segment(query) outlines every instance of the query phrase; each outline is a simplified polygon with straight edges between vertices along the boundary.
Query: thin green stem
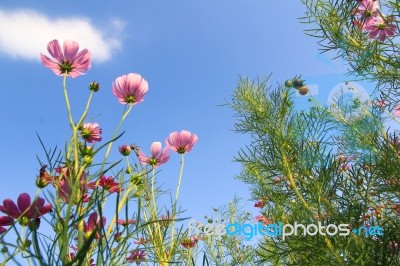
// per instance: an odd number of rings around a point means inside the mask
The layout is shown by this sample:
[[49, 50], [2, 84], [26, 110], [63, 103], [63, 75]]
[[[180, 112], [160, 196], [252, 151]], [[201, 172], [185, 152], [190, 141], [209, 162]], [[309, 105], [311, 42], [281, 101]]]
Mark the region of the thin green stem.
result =
[[74, 130], [75, 127], [72, 116], [70, 104], [67, 90], [66, 81], [67, 77], [67, 73], [65, 73], [63, 77], [63, 90], [66, 103], [67, 110], [68, 114], [69, 122], [72, 130]]
[[155, 170], [153, 166], [152, 171], [152, 179], [151, 184], [152, 198], [154, 210], [154, 214], [157, 215], [157, 208], [155, 196], [155, 191], [154, 187], [155, 179]]
[[174, 226], [176, 213], [176, 209], [179, 195], [180, 187], [183, 174], [184, 162], [184, 155], [182, 152], [181, 157], [182, 161], [181, 162], [180, 174], [179, 177], [177, 187], [175, 198], [175, 202], [173, 204], [172, 222], [172, 226], [171, 231], [172, 229], [171, 236], [171, 251], [173, 250], [174, 244]]
[[[131, 104], [128, 109], [129, 110], [124, 109], [122, 117], [116, 129], [113, 134], [111, 139], [113, 140], [117, 135], [117, 134], [126, 118], [132, 109], [133, 105]], [[108, 146], [106, 152], [102, 165], [102, 168], [104, 168], [105, 163], [108, 157], [114, 141], [111, 141]]]
[[175, 207], [178, 200], [180, 188], [183, 172], [184, 164], [184, 154], [181, 154], [181, 159], [182, 159], [181, 163], [180, 174], [177, 187], [175, 198], [175, 205], [174, 203]]
[[78, 122], [77, 127], [79, 127], [85, 118], [88, 112], [90, 105], [94, 92], [95, 91], [91, 91], [90, 95], [89, 95], [87, 103], [84, 111], [81, 117]]

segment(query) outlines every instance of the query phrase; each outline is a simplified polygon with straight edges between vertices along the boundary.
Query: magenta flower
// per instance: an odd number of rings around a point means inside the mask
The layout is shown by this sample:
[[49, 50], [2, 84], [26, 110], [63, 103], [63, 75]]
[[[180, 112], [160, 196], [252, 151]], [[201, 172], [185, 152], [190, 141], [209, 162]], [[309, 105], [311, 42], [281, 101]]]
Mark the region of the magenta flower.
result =
[[30, 197], [28, 193], [23, 193], [19, 195], [16, 205], [11, 199], [6, 199], [3, 201], [3, 205], [0, 205], [0, 211], [6, 214], [11, 217], [19, 220], [20, 224], [24, 226], [28, 225], [31, 219], [35, 219], [47, 213], [52, 211], [52, 206], [49, 204], [45, 205], [45, 201], [43, 198], [39, 197], [32, 202]]
[[193, 147], [196, 143], [198, 139], [197, 135], [185, 130], [183, 130], [179, 132], [178, 131], [172, 132], [166, 140], [166, 145], [172, 150], [178, 153], [183, 154], [192, 150]]
[[110, 193], [119, 192], [123, 190], [123, 189], [117, 181], [116, 183], [114, 179], [111, 175], [107, 178], [106, 176], [102, 176], [99, 181], [95, 182], [91, 182], [87, 184], [88, 188], [94, 189], [97, 185], [108, 191]]
[[368, 31], [369, 31], [369, 38], [379, 38], [380, 41], [384, 41], [388, 36], [394, 36], [397, 29], [396, 25], [392, 23], [392, 19], [386, 18], [385, 19], [378, 15], [378, 16], [373, 17], [369, 22], [365, 24], [364, 29]]
[[139, 74], [133, 73], [129, 73], [131, 74], [121, 76], [117, 78], [113, 84], [112, 89], [113, 93], [118, 99], [120, 103], [125, 104], [129, 104], [134, 105], [143, 101], [143, 99], [148, 90], [148, 84], [146, 80], [142, 78]]
[[57, 75], [62, 76], [66, 74], [72, 78], [82, 75], [91, 68], [91, 54], [86, 48], [78, 53], [79, 48], [79, 44], [77, 42], [69, 40], [64, 41], [63, 48], [63, 52], [58, 41], [56, 39], [49, 42], [47, 49], [49, 53], [53, 59], [51, 59], [42, 53], [40, 54], [42, 63], [45, 66], [49, 68]]
[[102, 140], [101, 133], [102, 135], [102, 129], [100, 128], [98, 123], [84, 123], [82, 127], [80, 129], [80, 133], [83, 139], [89, 143], [98, 142]]
[[137, 265], [141, 265], [139, 264], [145, 260], [145, 258], [146, 254], [144, 250], [140, 250], [136, 249], [137, 250], [130, 251], [130, 254], [127, 258], [126, 256], [126, 261], [132, 263], [132, 262], [136, 262]]
[[103, 227], [104, 228], [106, 222], [106, 218], [104, 217], [100, 220], [97, 213], [96, 212], [92, 212], [94, 213], [91, 213], [88, 219], [88, 223], [84, 222], [84, 228], [85, 238], [87, 239], [93, 234], [95, 234], [95, 239], [100, 239], [101, 236], [100, 231]]
[[161, 151], [162, 146], [160, 142], [153, 142], [151, 146], [151, 157], [146, 156], [141, 150], [139, 150], [138, 155], [139, 160], [142, 165], [148, 165], [148, 164], [155, 168], [165, 163], [169, 160], [170, 156], [168, 153], [168, 148], [166, 147]]

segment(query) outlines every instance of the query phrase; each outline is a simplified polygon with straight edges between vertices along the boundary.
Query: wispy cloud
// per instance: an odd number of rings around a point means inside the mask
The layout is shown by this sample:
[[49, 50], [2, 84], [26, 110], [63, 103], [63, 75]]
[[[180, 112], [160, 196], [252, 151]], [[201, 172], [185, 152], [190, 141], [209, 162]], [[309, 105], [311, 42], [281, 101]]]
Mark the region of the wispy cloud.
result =
[[19, 10], [0, 10], [0, 52], [13, 58], [17, 58], [31, 60], [39, 60], [39, 52], [46, 52], [46, 47], [48, 42], [54, 39], [58, 39], [62, 43], [65, 39], [69, 39], [79, 41], [80, 47], [87, 48], [91, 51], [94, 60], [100, 61], [106, 61], [110, 59], [114, 51], [121, 47], [121, 42], [120, 37], [125, 24], [117, 19], [109, 21], [107, 28], [98, 29], [88, 18], [80, 17], [52, 18], [33, 10], [23, 9]]

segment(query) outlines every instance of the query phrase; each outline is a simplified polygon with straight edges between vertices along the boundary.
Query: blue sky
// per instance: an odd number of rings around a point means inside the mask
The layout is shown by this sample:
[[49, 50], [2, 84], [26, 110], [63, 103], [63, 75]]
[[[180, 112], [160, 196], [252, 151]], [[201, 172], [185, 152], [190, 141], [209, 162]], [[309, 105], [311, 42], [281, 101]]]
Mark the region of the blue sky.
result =
[[[76, 40], [93, 52], [92, 69], [84, 76], [67, 80], [75, 118], [82, 109], [88, 94], [87, 86], [93, 79], [101, 83], [101, 89], [95, 96], [88, 118], [102, 126], [104, 139], [108, 139], [118, 122], [123, 108], [113, 96], [111, 90], [112, 81], [119, 76], [132, 72], [140, 73], [149, 83], [149, 91], [143, 103], [134, 107], [123, 128], [127, 132], [114, 147], [111, 158], [119, 159], [117, 146], [126, 143], [135, 143], [148, 152], [152, 141], [164, 141], [170, 132], [185, 129], [195, 132], [199, 138], [197, 146], [186, 156], [180, 203], [184, 209], [188, 209], [187, 215], [199, 220], [213, 208], [228, 203], [235, 193], [246, 200], [250, 199], [247, 186], [234, 178], [240, 171], [240, 165], [232, 161], [238, 150], [246, 144], [247, 137], [235, 134], [232, 130], [235, 121], [231, 110], [223, 105], [231, 96], [239, 76], [247, 76], [251, 78], [272, 73], [272, 82], [280, 82], [299, 74], [306, 78], [308, 83], [318, 87], [319, 94], [317, 98], [324, 102], [332, 87], [346, 79], [343, 75], [345, 69], [340, 61], [331, 62], [327, 56], [319, 54], [316, 40], [302, 32], [312, 26], [299, 23], [298, 18], [303, 16], [304, 8], [299, 1], [222, 0], [184, 1], [68, 1], [68, 4], [57, 1], [19, 1], [3, 0], [0, 5], [0, 78], [1, 82], [0, 113], [1, 132], [0, 145], [0, 177], [3, 187], [0, 191], [0, 200], [8, 197], [14, 199], [23, 191], [33, 195], [36, 190], [34, 183], [39, 166], [35, 157], [44, 155], [36, 136], [37, 131], [48, 147], [63, 146], [69, 135], [66, 112], [62, 90], [62, 79], [40, 64], [39, 52], [46, 53], [47, 42], [55, 38]], [[180, 156], [173, 154], [170, 161], [158, 176], [166, 189], [175, 187], [178, 176]]]

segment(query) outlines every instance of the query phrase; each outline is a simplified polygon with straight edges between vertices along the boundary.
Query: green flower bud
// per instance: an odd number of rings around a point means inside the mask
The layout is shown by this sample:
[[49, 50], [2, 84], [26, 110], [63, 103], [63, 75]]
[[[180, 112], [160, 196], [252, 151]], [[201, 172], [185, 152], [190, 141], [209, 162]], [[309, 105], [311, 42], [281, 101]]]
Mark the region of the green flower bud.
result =
[[100, 89], [100, 84], [98, 82], [92, 81], [94, 82], [90, 83], [89, 88], [89, 90], [96, 92]]
[[285, 82], [285, 86], [289, 88], [292, 88], [293, 86], [293, 81], [291, 80], [286, 80]]

